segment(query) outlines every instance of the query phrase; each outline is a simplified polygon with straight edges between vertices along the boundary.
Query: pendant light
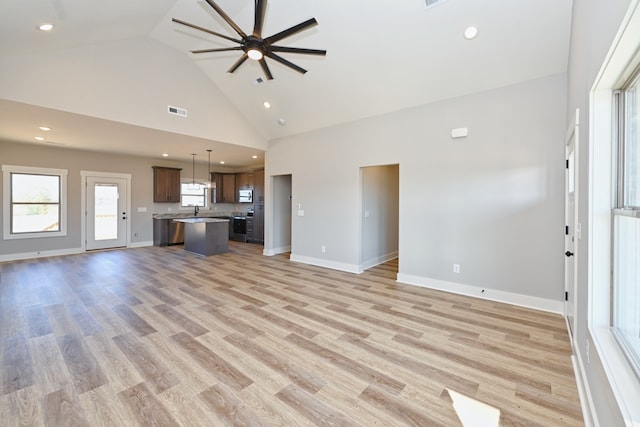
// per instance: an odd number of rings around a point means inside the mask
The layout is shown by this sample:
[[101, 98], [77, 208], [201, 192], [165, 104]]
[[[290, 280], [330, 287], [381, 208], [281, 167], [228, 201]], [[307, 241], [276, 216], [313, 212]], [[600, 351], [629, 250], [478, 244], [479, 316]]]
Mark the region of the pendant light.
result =
[[192, 183], [187, 187], [191, 190], [195, 190], [199, 188], [197, 184], [195, 182], [195, 158], [196, 154], [194, 153], [192, 153]]
[[209, 149], [207, 150], [208, 154], [208, 173], [206, 183], [206, 187], [210, 189], [211, 188], [215, 188], [215, 183], [212, 181], [211, 176], [210, 164], [211, 149]]

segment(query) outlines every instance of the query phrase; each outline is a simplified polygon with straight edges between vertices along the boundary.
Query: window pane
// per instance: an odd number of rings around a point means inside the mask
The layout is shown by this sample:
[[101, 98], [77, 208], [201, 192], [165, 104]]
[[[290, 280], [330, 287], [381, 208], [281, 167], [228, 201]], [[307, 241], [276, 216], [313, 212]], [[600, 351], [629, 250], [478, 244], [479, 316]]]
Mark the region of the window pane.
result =
[[204, 207], [206, 200], [206, 186], [202, 184], [185, 183], [181, 183], [181, 207], [195, 206]]
[[638, 79], [626, 93], [626, 110], [627, 114], [625, 126], [626, 130], [625, 134], [624, 195], [624, 207], [640, 207], [640, 79]]
[[640, 364], [640, 229], [640, 218], [618, 215], [614, 215], [614, 308], [613, 325], [635, 358], [637, 363]]
[[205, 206], [205, 204], [204, 195], [198, 196], [182, 195], [182, 206], [186, 207], [189, 206], [197, 206], [201, 207]]
[[96, 184], [94, 187], [95, 196], [94, 213], [95, 211], [94, 224], [94, 240], [98, 241], [103, 240], [118, 239], [118, 186], [114, 184]]
[[22, 174], [13, 173], [11, 176], [12, 191], [11, 198], [13, 203], [60, 203], [60, 178], [57, 176], [44, 175]]
[[13, 204], [12, 208], [11, 229], [11, 233], [19, 233], [60, 231], [60, 218], [59, 205], [35, 204]]

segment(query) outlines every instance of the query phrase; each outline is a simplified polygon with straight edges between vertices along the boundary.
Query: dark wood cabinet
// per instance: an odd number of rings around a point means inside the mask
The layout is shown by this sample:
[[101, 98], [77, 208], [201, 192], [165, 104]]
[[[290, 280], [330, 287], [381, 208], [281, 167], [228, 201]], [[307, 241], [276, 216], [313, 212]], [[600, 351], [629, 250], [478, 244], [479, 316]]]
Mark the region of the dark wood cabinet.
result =
[[236, 176], [236, 189], [249, 189], [253, 188], [254, 184], [254, 181], [253, 172], [243, 172], [241, 173], [237, 173]]
[[153, 166], [153, 203], [180, 203], [180, 177], [181, 169], [175, 168]]
[[236, 174], [222, 173], [213, 173], [213, 182], [215, 182], [215, 189], [213, 189], [213, 194], [212, 199], [213, 203], [236, 203]]
[[253, 171], [253, 198], [254, 204], [264, 204], [264, 169], [263, 169]]

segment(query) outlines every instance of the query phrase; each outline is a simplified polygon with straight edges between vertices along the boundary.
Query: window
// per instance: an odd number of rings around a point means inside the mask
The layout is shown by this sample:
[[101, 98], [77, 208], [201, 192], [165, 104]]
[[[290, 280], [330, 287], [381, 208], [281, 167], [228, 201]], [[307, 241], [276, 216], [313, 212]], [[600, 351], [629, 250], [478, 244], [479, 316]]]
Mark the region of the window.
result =
[[615, 93], [616, 101], [615, 105], [617, 145], [617, 165], [615, 175], [615, 203], [613, 211], [613, 244], [612, 248], [613, 278], [612, 296], [613, 301], [612, 322], [613, 332], [640, 376], [640, 67], [624, 84], [621, 89]]
[[67, 171], [63, 170], [3, 165], [3, 190], [4, 222], [3, 227], [4, 239], [13, 239], [61, 236], [66, 235], [66, 183]]
[[196, 206], [201, 207], [205, 207], [207, 204], [207, 189], [206, 185], [200, 183], [186, 182], [182, 182], [180, 188], [180, 207], [192, 207]]

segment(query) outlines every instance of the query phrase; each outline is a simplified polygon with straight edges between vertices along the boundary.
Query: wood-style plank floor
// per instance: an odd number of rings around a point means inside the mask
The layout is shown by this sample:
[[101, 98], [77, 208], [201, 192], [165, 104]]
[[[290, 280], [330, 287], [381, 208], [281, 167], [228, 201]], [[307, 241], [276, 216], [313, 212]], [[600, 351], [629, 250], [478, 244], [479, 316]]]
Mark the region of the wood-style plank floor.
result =
[[580, 426], [583, 422], [570, 358], [571, 350], [562, 316], [395, 283], [397, 264], [393, 261], [357, 275], [289, 262], [288, 256], [263, 257], [260, 246], [230, 242], [230, 253], [206, 258], [187, 253], [180, 247], [156, 247], [108, 251], [0, 264], [0, 426], [399, 426], [463, 426], [453, 406], [459, 407], [459, 395], [495, 409], [503, 426]]

